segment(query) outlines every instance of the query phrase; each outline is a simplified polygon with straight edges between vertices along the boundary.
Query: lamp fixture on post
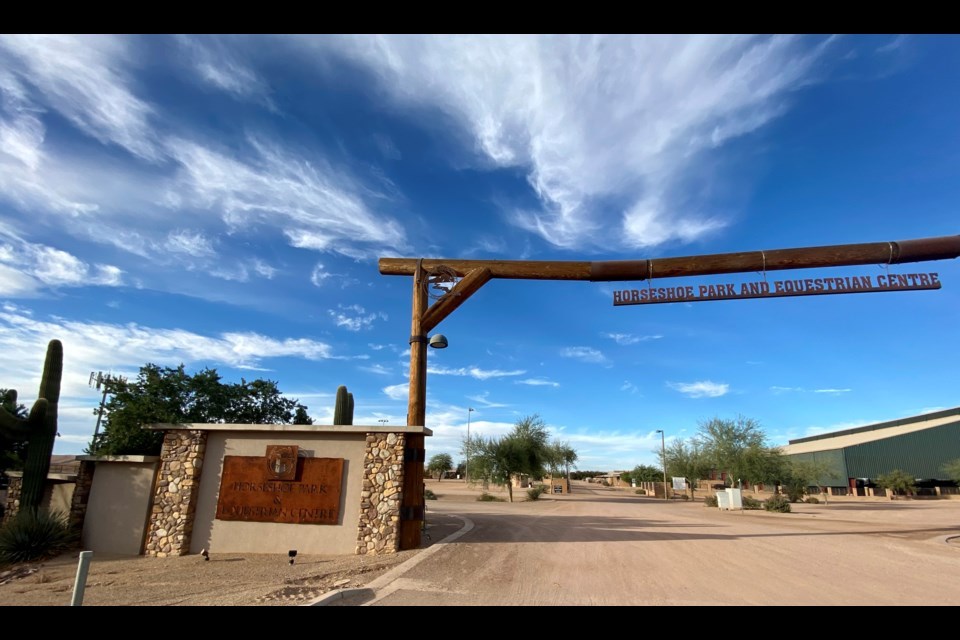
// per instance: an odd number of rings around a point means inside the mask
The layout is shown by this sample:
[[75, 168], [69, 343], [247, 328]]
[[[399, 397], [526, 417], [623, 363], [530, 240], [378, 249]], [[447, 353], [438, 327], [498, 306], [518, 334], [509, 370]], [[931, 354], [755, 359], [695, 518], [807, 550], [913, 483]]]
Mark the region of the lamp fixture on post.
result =
[[448, 345], [448, 340], [444, 335], [440, 334], [435, 334], [429, 338], [429, 342], [428, 343], [431, 348], [440, 349], [446, 348]]
[[468, 409], [467, 440], [467, 456], [465, 474], [465, 481], [469, 484], [469, 476], [470, 450], [470, 425], [471, 415], [474, 410], [472, 407]]
[[661, 435], [661, 461], [663, 469], [664, 498], [668, 500], [667, 489], [666, 458], [665, 457], [665, 436], [663, 430], [657, 430], [655, 431]]

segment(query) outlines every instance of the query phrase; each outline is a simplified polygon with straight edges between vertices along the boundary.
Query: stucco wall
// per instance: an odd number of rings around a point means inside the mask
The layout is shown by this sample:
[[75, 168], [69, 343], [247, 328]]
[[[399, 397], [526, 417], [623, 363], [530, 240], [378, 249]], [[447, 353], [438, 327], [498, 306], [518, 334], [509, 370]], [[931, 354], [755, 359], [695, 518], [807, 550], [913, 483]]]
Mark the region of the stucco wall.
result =
[[157, 462], [104, 462], [97, 462], [87, 506], [82, 535], [82, 542], [84, 549], [102, 553], [129, 555], [137, 555], [141, 553], [147, 519], [151, 505]]
[[75, 482], [52, 482], [48, 480], [44, 489], [44, 495], [41, 509], [50, 512], [59, 512], [66, 515], [70, 515], [72, 499], [75, 486]]
[[[350, 554], [355, 552], [366, 438], [364, 433], [326, 433], [285, 435], [280, 432], [258, 432], [238, 433], [210, 431], [208, 436], [203, 474], [201, 478], [190, 551], [198, 554], [204, 547], [211, 553], [283, 553], [295, 548], [299, 553], [322, 554]], [[311, 457], [344, 458], [339, 525], [295, 524], [229, 521], [215, 519], [224, 456], [263, 456], [267, 445], [296, 445]]]

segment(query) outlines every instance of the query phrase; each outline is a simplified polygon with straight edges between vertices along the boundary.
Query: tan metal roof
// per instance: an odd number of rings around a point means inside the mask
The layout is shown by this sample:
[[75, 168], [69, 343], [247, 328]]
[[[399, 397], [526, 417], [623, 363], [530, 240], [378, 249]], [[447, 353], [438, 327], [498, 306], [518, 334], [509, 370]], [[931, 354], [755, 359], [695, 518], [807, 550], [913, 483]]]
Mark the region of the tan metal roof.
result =
[[793, 443], [780, 447], [783, 454], [788, 455], [817, 452], [838, 449], [933, 428], [957, 422], [959, 417], [955, 414], [943, 416], [933, 413], [929, 419], [883, 428], [852, 433], [845, 431], [833, 438], [828, 434], [823, 434], [820, 439]]

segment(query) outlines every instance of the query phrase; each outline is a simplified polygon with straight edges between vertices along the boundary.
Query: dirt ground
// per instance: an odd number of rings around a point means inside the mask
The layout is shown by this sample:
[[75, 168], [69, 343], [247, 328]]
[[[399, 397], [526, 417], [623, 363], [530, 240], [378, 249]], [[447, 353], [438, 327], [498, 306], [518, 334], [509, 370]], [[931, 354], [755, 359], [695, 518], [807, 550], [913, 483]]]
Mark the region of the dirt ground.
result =
[[[668, 604], [810, 605], [872, 604], [876, 605], [955, 604], [960, 596], [960, 500], [831, 499], [829, 505], [794, 504], [795, 513], [725, 512], [696, 503], [640, 497], [631, 492], [575, 482], [573, 494], [526, 502], [526, 490], [515, 490], [515, 502], [477, 502], [478, 489], [457, 481], [427, 481], [439, 500], [428, 502], [424, 549], [379, 557], [299, 557], [292, 567], [285, 556], [213, 555], [208, 563], [198, 556], [175, 558], [93, 558], [84, 605], [301, 605], [332, 589], [367, 586], [373, 594], [339, 604], [395, 605]], [[75, 553], [27, 568], [35, 571], [17, 578], [0, 576], [0, 605], [68, 605], [77, 562]], [[438, 545], [449, 534], [469, 528], [458, 540]], [[489, 493], [506, 498], [506, 491], [493, 487]]]
[[[384, 556], [298, 556], [292, 567], [286, 555], [211, 554], [209, 562], [197, 555], [172, 558], [128, 557], [107, 557], [96, 553], [91, 563], [83, 604], [120, 606], [143, 605], [294, 605], [303, 604], [333, 589], [363, 586], [393, 567], [413, 557], [418, 549]], [[16, 575], [4, 577], [0, 570], [0, 606], [70, 605], [78, 560], [75, 551], [45, 562], [17, 567]], [[461, 522], [448, 516], [432, 516], [424, 538], [424, 550], [461, 526]]]

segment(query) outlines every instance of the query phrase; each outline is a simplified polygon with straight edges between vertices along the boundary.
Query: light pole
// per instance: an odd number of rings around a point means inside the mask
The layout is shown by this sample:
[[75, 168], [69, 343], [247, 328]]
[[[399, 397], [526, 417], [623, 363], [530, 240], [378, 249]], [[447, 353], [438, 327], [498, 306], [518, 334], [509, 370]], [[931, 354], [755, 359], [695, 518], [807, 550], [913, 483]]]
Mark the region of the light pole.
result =
[[385, 426], [389, 421], [388, 419], [378, 419], [378, 422]]
[[665, 446], [665, 436], [663, 430], [657, 430], [655, 431], [661, 435], [661, 459], [663, 470], [664, 498], [665, 500], [668, 499], [667, 492], [667, 478], [666, 469]]
[[474, 410], [473, 408], [468, 408], [467, 440], [467, 456], [465, 474], [465, 482], [469, 484], [469, 471], [470, 455], [471, 451], [470, 446], [470, 427], [471, 415]]

